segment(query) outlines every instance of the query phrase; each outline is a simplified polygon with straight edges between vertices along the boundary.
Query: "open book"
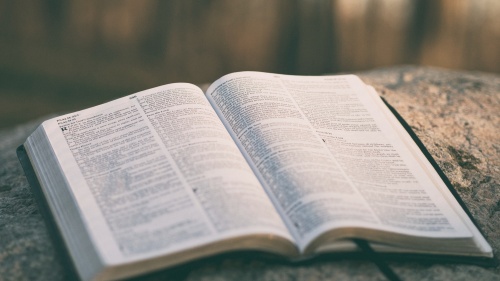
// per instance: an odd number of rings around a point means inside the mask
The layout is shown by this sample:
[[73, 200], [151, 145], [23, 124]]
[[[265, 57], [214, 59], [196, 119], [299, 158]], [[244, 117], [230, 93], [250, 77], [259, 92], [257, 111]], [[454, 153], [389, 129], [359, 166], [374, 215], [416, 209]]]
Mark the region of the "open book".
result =
[[324, 253], [358, 251], [351, 239], [365, 239], [376, 252], [426, 254], [484, 258], [493, 257], [491, 248], [414, 141], [373, 89], [353, 75], [305, 77], [253, 72], [241, 72], [227, 75], [214, 82], [205, 93], [193, 84], [175, 83], [147, 90], [87, 109], [48, 120], [39, 126], [19, 150], [25, 151], [52, 214], [79, 275], [83, 280], [124, 278], [215, 254], [238, 250], [258, 250], [298, 260]]

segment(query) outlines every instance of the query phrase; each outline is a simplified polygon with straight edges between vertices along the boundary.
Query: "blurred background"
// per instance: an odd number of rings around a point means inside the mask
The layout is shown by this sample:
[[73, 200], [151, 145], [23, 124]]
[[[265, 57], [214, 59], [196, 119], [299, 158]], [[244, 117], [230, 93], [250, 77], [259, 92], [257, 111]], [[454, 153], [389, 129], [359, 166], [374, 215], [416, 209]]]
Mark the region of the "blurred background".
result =
[[252, 0], [216, 0], [212, 1], [180, 0], [173, 1], [95, 0], [0, 0], [0, 130], [49, 113], [63, 113], [84, 108], [145, 89], [172, 82], [208, 83], [227, 73], [248, 70], [307, 75], [341, 72], [349, 72], [403, 64], [429, 65], [454, 69], [500, 72], [500, 0]]

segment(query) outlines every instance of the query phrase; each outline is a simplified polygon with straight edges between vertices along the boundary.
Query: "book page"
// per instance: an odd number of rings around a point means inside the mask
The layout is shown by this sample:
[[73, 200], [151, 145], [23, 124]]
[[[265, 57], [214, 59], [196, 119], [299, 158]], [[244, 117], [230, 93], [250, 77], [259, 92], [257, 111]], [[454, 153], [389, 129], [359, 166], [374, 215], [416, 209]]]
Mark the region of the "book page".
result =
[[258, 234], [273, 235], [293, 240], [257, 179], [199, 88], [193, 85], [180, 83], [155, 88], [119, 99], [93, 108], [62, 116], [45, 122], [44, 126], [91, 235], [102, 255], [111, 263], [125, 262], [183, 250], [215, 241], [245, 235]]
[[371, 228], [390, 232], [429, 237], [471, 237], [470, 233], [433, 185], [429, 177], [418, 164], [382, 114], [372, 105], [365, 85], [356, 76], [314, 77], [304, 77], [248, 72], [229, 74], [215, 82], [207, 91], [210, 100], [250, 162], [295, 237], [303, 247], [320, 234], [332, 228], [347, 227]]

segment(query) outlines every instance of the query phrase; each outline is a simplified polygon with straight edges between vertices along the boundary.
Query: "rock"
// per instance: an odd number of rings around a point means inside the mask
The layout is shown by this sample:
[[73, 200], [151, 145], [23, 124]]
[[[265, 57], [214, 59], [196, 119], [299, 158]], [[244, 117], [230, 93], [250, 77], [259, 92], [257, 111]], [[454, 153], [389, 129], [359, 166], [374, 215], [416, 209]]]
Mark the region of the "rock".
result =
[[[369, 71], [359, 74], [365, 83], [373, 85], [382, 96], [397, 110], [411, 127], [444, 172], [472, 214], [494, 251], [497, 261], [500, 247], [500, 194], [498, 189], [500, 181], [500, 160], [499, 156], [500, 146], [500, 75], [474, 72], [459, 72], [441, 69], [408, 66]], [[477, 266], [453, 265], [432, 265], [397, 263], [390, 266], [406, 280], [470, 280], [474, 278], [481, 280], [500, 280], [500, 267], [485, 269]]]
[[[401, 114], [421, 140], [454, 186], [478, 223], [494, 250], [497, 260], [500, 247], [500, 193], [497, 189], [500, 181], [500, 161], [499, 157], [500, 143], [500, 76], [486, 73], [462, 72], [422, 67], [403, 66], [358, 73], [362, 79], [373, 86]], [[42, 218], [15, 153], [17, 148], [44, 118], [0, 132], [0, 280], [66, 280], [74, 277], [69, 269], [65, 255], [55, 246], [61, 241], [53, 241]], [[140, 277], [140, 280], [296, 280], [321, 280], [330, 279], [345, 280], [382, 280], [386, 279], [374, 263], [364, 260], [329, 258], [296, 265], [274, 260], [257, 258], [253, 255], [238, 255], [232, 254], [202, 260]], [[500, 280], [500, 267], [484, 267], [471, 265], [424, 262], [391, 261], [387, 264], [404, 280]]]

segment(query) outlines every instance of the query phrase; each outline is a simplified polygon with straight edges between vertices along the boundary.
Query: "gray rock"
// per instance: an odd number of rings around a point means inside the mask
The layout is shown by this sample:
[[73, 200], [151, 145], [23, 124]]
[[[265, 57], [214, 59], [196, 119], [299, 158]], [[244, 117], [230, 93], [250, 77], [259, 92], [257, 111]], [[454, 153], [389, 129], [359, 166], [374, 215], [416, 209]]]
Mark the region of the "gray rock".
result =
[[[500, 175], [500, 76], [491, 74], [474, 72], [457, 72], [443, 69], [406, 66], [365, 72], [360, 75], [365, 82], [374, 86], [377, 90], [402, 116], [409, 124], [451, 182], [473, 215], [493, 249], [497, 260], [500, 247], [500, 195], [499, 191]], [[472, 266], [442, 265], [424, 266], [426, 265], [401, 263], [390, 265], [399, 274], [409, 280], [470, 280], [474, 278], [481, 280], [500, 280], [500, 268], [484, 268]]]
[[[372, 84], [378, 91], [407, 121], [452, 183], [472, 213], [493, 248], [497, 259], [500, 247], [500, 193], [497, 189], [500, 181], [500, 161], [499, 157], [500, 143], [500, 75], [468, 72], [456, 72], [440, 69], [405, 66], [358, 73], [366, 83]], [[53, 241], [42, 218], [15, 153], [16, 149], [42, 120], [41, 119], [0, 132], [0, 280], [66, 280], [74, 277], [69, 269], [65, 255], [55, 246], [61, 241]], [[297, 265], [245, 255], [230, 255], [201, 260], [175, 268], [140, 277], [141, 280], [325, 280], [385, 280], [384, 274], [370, 261], [337, 258], [325, 259]], [[469, 265], [421, 262], [390, 261], [389, 266], [404, 280], [500, 280], [500, 267], [485, 267]]]

